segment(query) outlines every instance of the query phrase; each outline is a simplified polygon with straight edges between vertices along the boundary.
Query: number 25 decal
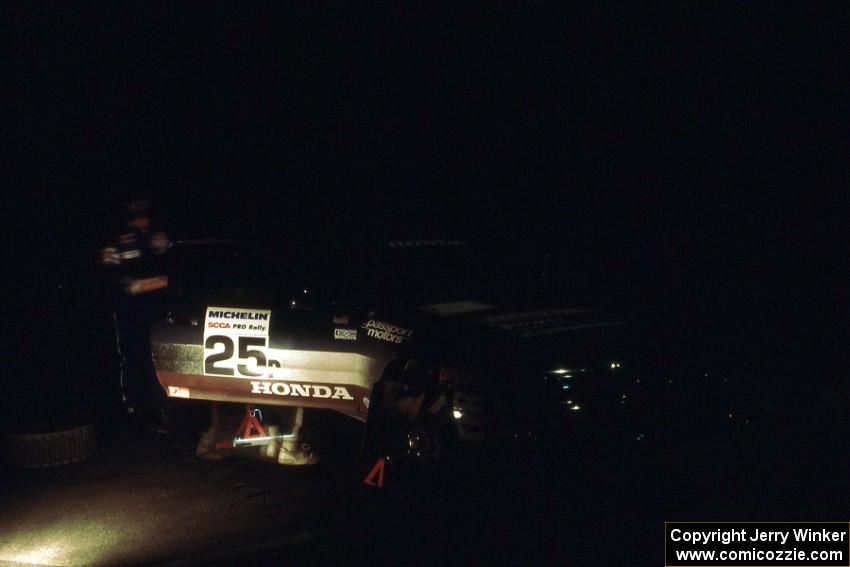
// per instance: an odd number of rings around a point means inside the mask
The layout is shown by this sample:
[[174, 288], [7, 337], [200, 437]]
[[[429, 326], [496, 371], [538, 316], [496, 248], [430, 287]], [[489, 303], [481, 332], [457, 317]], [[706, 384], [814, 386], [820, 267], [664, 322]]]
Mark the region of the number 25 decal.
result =
[[[212, 351], [218, 344], [224, 347], [222, 351], [209, 354], [204, 359], [204, 373], [210, 375], [233, 376], [235, 369], [216, 365], [217, 363], [229, 360], [234, 356], [234, 345], [233, 338], [225, 335], [214, 335], [207, 337], [204, 348]], [[238, 359], [252, 358], [256, 360], [256, 367], [264, 367], [268, 364], [264, 351], [252, 347], [266, 348], [266, 337], [253, 337], [239, 336], [238, 341]], [[249, 366], [244, 364], [238, 364], [236, 368], [240, 375], [252, 377], [262, 376], [262, 373], [253, 372], [249, 370]]]

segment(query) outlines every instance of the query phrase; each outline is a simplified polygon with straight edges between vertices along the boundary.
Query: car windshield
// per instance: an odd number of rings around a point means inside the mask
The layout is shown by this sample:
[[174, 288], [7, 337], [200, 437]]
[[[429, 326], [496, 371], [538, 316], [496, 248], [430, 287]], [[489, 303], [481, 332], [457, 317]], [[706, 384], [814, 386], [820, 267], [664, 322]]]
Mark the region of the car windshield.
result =
[[[302, 251], [299, 258], [294, 253], [276, 255], [250, 246], [196, 244], [179, 247], [171, 256], [171, 278], [169, 296], [208, 302], [225, 302], [249, 305], [269, 304], [275, 299], [288, 299], [290, 294], [302, 292], [306, 284], [317, 297], [331, 298], [343, 305], [378, 306], [417, 306], [466, 300], [477, 300], [499, 305], [517, 295], [511, 287], [522, 270], [507, 270], [500, 264], [501, 258], [488, 260], [462, 241], [394, 241], [338, 249], [331, 255]], [[312, 277], [308, 279], [288, 270], [296, 265]]]
[[277, 266], [261, 251], [251, 246], [235, 244], [222, 244], [190, 243], [175, 248], [170, 256], [170, 271], [169, 295], [209, 303], [265, 304], [272, 301], [277, 292], [284, 289], [285, 280]]

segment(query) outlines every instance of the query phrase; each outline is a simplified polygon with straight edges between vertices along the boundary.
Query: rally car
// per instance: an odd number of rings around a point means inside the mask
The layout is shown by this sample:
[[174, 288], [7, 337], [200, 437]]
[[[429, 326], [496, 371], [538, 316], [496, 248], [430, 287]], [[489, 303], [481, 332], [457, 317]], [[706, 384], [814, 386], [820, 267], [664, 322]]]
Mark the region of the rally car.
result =
[[366, 424], [366, 449], [388, 454], [403, 454], [425, 460], [438, 460], [463, 443], [499, 445], [563, 436], [564, 426], [574, 438], [611, 433], [611, 438], [639, 439], [644, 411], [636, 409], [641, 383], [629, 345], [630, 332], [624, 322], [579, 306], [536, 307], [523, 300], [499, 305], [499, 283], [474, 258], [474, 253], [464, 242], [453, 240], [397, 240], [355, 247], [335, 245], [329, 252], [312, 256], [319, 268], [308, 271], [252, 244], [230, 241], [198, 240], [175, 243], [172, 249], [166, 309], [152, 327], [152, 350], [159, 381], [169, 397], [334, 410]]

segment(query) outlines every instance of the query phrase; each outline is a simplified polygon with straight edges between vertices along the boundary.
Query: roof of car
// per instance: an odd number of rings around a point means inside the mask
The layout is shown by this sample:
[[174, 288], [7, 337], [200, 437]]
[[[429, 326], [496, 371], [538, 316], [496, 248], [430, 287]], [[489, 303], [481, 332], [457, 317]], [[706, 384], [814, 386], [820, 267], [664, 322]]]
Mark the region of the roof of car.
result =
[[177, 240], [174, 244], [182, 246], [195, 246], [210, 245], [233, 246], [256, 247], [254, 243], [247, 241], [228, 239], [202, 238], [195, 239]]

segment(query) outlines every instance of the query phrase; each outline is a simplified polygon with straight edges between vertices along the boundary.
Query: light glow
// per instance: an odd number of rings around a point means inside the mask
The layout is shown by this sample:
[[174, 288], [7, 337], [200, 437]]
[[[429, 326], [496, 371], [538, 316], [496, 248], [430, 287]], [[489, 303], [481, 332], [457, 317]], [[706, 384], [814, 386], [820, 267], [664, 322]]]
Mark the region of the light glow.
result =
[[11, 563], [18, 563], [42, 565], [49, 565], [62, 564], [64, 556], [63, 551], [60, 546], [54, 545], [44, 545], [32, 549], [10, 554], [6, 557]]
[[[30, 525], [17, 531], [13, 530], [4, 531], [0, 546], [0, 563], [35, 565], [73, 565], [97, 563], [102, 565], [109, 552], [120, 542], [120, 528], [98, 521], [78, 517], [61, 519], [51, 523], [44, 521], [40, 527], [34, 528], [31, 514], [25, 514], [30, 520]], [[91, 536], [95, 533], [99, 534], [95, 539]], [[39, 506], [46, 506], [43, 501]]]

